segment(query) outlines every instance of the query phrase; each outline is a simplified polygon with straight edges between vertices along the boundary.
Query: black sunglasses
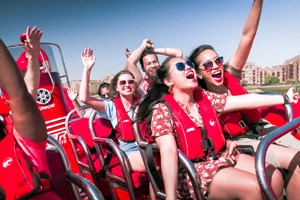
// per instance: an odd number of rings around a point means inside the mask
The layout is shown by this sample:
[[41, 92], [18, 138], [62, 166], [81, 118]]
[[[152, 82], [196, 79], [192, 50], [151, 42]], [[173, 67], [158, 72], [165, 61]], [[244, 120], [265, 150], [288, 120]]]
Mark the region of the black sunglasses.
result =
[[178, 71], [183, 71], [185, 69], [185, 65], [187, 65], [191, 67], [191, 68], [195, 68], [194, 64], [190, 61], [188, 60], [187, 59], [186, 63], [180, 62], [176, 63], [175, 65]]
[[[212, 61], [208, 61], [203, 64], [202, 65], [206, 71], [211, 71], [213, 68], [213, 63]], [[218, 66], [222, 66], [223, 64], [223, 57], [218, 57], [214, 60], [215, 64], [217, 64]]]

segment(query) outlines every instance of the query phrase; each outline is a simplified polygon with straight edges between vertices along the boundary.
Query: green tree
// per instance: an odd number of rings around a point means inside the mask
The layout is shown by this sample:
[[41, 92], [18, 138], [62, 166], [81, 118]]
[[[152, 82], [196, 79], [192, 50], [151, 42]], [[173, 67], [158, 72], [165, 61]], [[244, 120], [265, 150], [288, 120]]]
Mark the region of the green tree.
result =
[[286, 83], [291, 84], [297, 83], [292, 79], [288, 79], [287, 78]]
[[267, 75], [265, 78], [265, 84], [268, 85], [280, 83], [278, 82], [280, 81], [278, 77]]
[[246, 86], [247, 85], [247, 81], [243, 80], [242, 79], [241, 84], [242, 86]]

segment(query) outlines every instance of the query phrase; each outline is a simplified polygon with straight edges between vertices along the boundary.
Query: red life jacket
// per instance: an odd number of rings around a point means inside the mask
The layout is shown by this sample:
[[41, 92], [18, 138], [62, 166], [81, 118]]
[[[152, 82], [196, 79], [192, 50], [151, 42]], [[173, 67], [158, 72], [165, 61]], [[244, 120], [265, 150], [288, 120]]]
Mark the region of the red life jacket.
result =
[[[134, 131], [132, 125], [132, 120], [127, 113], [122, 103], [121, 98], [114, 98], [113, 101], [116, 107], [116, 112], [118, 124], [116, 128], [114, 129], [118, 132], [118, 136], [120, 140], [127, 141], [135, 141]], [[138, 100], [134, 99], [134, 102]]]
[[[223, 130], [227, 133], [232, 137], [234, 137], [245, 134], [250, 128], [249, 125], [253, 125], [257, 123], [261, 117], [261, 111], [258, 109], [252, 109], [250, 110], [243, 110], [232, 112], [221, 114], [219, 117], [221, 121], [223, 126]], [[225, 85], [233, 96], [237, 95], [248, 94], [246, 90], [235, 77], [227, 72], [224, 72], [224, 83]]]
[[[203, 151], [203, 142], [205, 142], [203, 139], [203, 129], [196, 126], [195, 124], [178, 104], [171, 94], [167, 94], [162, 98], [167, 102], [167, 106], [169, 107], [172, 114], [175, 126], [175, 134], [178, 146], [189, 159], [193, 161], [204, 158], [207, 154], [207, 152]], [[218, 117], [215, 110], [212, 107], [211, 103], [201, 89], [196, 89], [194, 92], [194, 97], [200, 109], [200, 113], [206, 130], [207, 131], [206, 136], [210, 140], [213, 145], [212, 152], [217, 153], [223, 149], [225, 145], [225, 140]], [[147, 129], [146, 120], [139, 126], [142, 135], [142, 139], [153, 143], [153, 140], [149, 133], [149, 129]]]
[[49, 175], [47, 174], [40, 173], [37, 168], [29, 164], [24, 155], [24, 153], [20, 146], [17, 143], [12, 133], [9, 133], [0, 143], [0, 149], [2, 149], [0, 156], [0, 186], [3, 191], [4, 189], [5, 195], [7, 200], [16, 199], [26, 199], [47, 191], [49, 191], [52, 189]]

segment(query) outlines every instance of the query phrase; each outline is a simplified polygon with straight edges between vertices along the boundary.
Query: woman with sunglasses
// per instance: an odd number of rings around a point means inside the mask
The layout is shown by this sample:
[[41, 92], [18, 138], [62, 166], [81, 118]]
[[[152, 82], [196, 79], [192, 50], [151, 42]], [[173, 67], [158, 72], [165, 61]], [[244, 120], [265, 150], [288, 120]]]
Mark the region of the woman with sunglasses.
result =
[[[189, 58], [195, 63], [200, 85], [209, 91], [219, 94], [227, 94], [228, 96], [232, 96], [246, 94], [247, 92], [233, 76], [224, 71], [223, 58], [218, 55], [210, 45], [202, 45], [195, 50]], [[225, 131], [227, 139], [238, 141], [240, 144], [253, 146], [255, 152], [260, 141], [260, 137], [274, 129], [277, 127], [263, 127], [269, 123], [265, 123], [261, 118], [260, 110], [256, 109], [247, 110], [242, 109], [235, 112], [231, 112], [225, 113], [219, 116], [222, 122], [224, 133]], [[300, 179], [300, 171], [299, 167], [294, 167], [300, 163], [300, 158], [297, 151], [300, 149], [300, 142], [295, 138], [289, 134], [287, 134], [288, 139], [277, 141], [269, 146], [266, 156], [266, 161], [277, 167], [287, 170], [286, 179], [286, 194], [288, 199], [293, 199], [297, 198], [297, 191], [295, 188], [299, 185]], [[285, 103], [296, 103], [297, 99], [286, 98]]]
[[89, 86], [91, 70], [95, 63], [96, 59], [93, 53], [93, 49], [88, 48], [81, 52], [81, 56], [84, 67], [81, 85], [80, 88], [80, 100], [84, 103], [92, 108], [97, 111], [99, 115], [111, 121], [113, 128], [118, 132], [119, 148], [124, 152], [130, 163], [133, 171], [146, 172], [145, 167], [137, 146], [135, 140], [134, 134], [132, 126], [132, 121], [133, 109], [139, 100], [135, 95], [136, 85], [133, 74], [127, 70], [123, 70], [116, 74], [111, 81], [111, 88], [112, 100], [108, 99], [98, 99], [89, 95]]
[[[217, 115], [219, 113], [232, 111], [240, 109], [255, 108], [263, 106], [271, 106], [284, 103], [284, 99], [282, 95], [275, 95], [271, 97], [267, 95], [251, 94], [236, 96], [219, 95], [205, 91], [198, 87], [197, 77], [194, 65], [190, 61], [186, 61], [181, 58], [170, 57], [166, 59], [157, 71], [157, 78], [149, 89], [148, 93], [140, 104], [137, 114], [136, 120], [141, 123], [143, 134], [151, 135], [159, 147], [161, 159], [161, 167], [167, 198], [168, 199], [176, 199], [176, 187], [180, 191], [180, 195], [184, 199], [194, 195], [188, 180], [185, 179], [186, 175], [178, 165], [177, 148], [181, 149], [186, 156], [193, 161], [202, 183], [201, 188], [202, 192], [210, 199], [262, 199], [262, 194], [255, 173], [253, 157], [245, 154], [239, 154], [235, 148], [239, 142], [225, 140]], [[269, 180], [278, 198], [282, 199], [282, 195], [283, 182], [281, 174], [273, 165], [267, 165], [267, 172]], [[298, 95], [289, 90], [287, 94], [289, 99], [293, 99]], [[151, 129], [151, 134], [146, 131]], [[145, 123], [147, 127], [142, 127]]]

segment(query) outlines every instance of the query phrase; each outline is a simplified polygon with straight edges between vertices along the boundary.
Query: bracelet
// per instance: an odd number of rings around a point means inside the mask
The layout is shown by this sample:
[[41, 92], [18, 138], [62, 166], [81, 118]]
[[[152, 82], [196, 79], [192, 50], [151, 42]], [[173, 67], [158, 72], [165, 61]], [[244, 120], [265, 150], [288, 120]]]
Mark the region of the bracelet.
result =
[[282, 95], [284, 100], [284, 105], [289, 104], [290, 104], [290, 100], [287, 94], [283, 94], [285, 95]]

